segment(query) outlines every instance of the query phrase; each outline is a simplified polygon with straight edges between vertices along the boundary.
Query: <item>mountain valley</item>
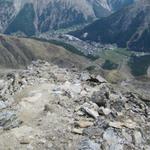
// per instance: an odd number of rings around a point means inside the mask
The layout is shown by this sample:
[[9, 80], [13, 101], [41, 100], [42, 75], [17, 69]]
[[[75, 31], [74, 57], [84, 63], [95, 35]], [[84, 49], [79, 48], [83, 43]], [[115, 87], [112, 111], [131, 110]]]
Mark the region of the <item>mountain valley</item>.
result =
[[149, 0], [0, 0], [0, 150], [150, 150], [150, 4]]

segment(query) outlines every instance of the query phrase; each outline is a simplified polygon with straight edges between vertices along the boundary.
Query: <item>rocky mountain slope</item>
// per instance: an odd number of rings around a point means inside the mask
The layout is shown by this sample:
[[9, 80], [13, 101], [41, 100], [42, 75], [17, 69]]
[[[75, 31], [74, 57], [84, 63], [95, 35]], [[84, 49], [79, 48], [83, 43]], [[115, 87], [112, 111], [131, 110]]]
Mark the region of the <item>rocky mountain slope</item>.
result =
[[[22, 32], [22, 33], [27, 35], [28, 36], [34, 35], [35, 33], [48, 31], [52, 29], [56, 29], [69, 27], [73, 25], [90, 22], [95, 19], [98, 18], [106, 16], [122, 7], [128, 5], [126, 4], [132, 3], [132, 1], [126, 0], [114, 2], [109, 0], [110, 1], [104, 0], [81, 0], [83, 1], [77, 0], [25, 0], [0, 0], [0, 31], [9, 34], [17, 32]], [[130, 3], [125, 3], [128, 2]]]
[[[63, 47], [57, 46], [48, 42], [41, 41], [33, 39], [21, 38], [14, 37], [10, 36], [0, 35], [0, 68], [21, 68], [30, 64], [32, 60], [41, 59], [47, 60], [48, 61], [59, 65], [63, 67], [64, 66], [69, 67], [73, 65], [75, 65], [82, 68], [83, 66], [85, 67], [90, 61], [84, 57], [71, 52]], [[73, 49], [73, 47], [70, 48]]]
[[[106, 15], [110, 12], [105, 8], [98, 2], [96, 0], [92, 1], [84, 0], [82, 2], [78, 0], [43, 0], [45, 1], [37, 0], [38, 1], [30, 0], [25, 1], [21, 0], [19, 1], [17, 0], [13, 0], [9, 1], [2, 1], [1, 3], [1, 7], [5, 6], [8, 10], [12, 9], [11, 16], [7, 17], [9, 15], [6, 11], [5, 13], [5, 9], [2, 9], [0, 14], [2, 18], [6, 19], [6, 21], [2, 21], [1, 26], [1, 27], [5, 33], [11, 33], [15, 32], [20, 31], [26, 34], [27, 35], [33, 35], [37, 31], [41, 32], [45, 32], [51, 29], [56, 29], [86, 22], [91, 21], [98, 16], [101, 17]], [[29, 25], [31, 32], [29, 31], [24, 32], [25, 28], [29, 29]]]
[[110, 16], [103, 19], [99, 20], [88, 26], [83, 29], [83, 30], [75, 32], [74, 35], [82, 39], [87, 40], [96, 41], [104, 43], [115, 43], [120, 47], [127, 47], [132, 50], [139, 51], [150, 52], [150, 31], [149, 33], [150, 27], [150, 4], [149, 0], [141, 0], [143, 1], [138, 1], [133, 5], [123, 9], [118, 12], [117, 12]]
[[127, 6], [134, 3], [134, 2], [138, 0], [107, 0], [107, 2], [109, 6], [112, 11], [116, 11], [121, 9], [125, 6]]
[[25, 150], [29, 149], [44, 150], [61, 150], [65, 149], [70, 150], [115, 150], [132, 149], [134, 150], [141, 149], [150, 150], [150, 119], [150, 95], [143, 95], [139, 93], [132, 92], [132, 90], [123, 86], [118, 88], [110, 84], [104, 79], [100, 75], [96, 76], [87, 72], [82, 72], [72, 69], [60, 68], [57, 66], [40, 60], [33, 63], [25, 70], [17, 72], [11, 72], [3, 77], [0, 81], [0, 94], [1, 98], [0, 103], [0, 148], [3, 150], [13, 149], [11, 150]]

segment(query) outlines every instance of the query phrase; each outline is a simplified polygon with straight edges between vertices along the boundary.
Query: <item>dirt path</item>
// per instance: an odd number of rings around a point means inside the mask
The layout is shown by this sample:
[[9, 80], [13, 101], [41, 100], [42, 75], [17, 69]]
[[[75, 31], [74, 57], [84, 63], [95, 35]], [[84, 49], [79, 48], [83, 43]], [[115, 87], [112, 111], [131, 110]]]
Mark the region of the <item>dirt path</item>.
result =
[[[0, 138], [0, 143], [2, 150], [9, 150], [7, 149], [16, 150], [24, 150], [31, 149], [36, 150], [47, 149], [73, 149], [79, 139], [79, 135], [75, 135], [71, 133], [73, 122], [74, 108], [73, 101], [66, 96], [62, 96], [62, 92], [53, 90], [57, 87], [57, 85], [53, 85], [49, 83], [45, 84], [37, 85], [27, 87], [15, 96], [18, 102], [17, 107], [19, 111], [18, 111], [17, 115], [23, 123], [19, 128], [12, 129], [9, 133], [5, 132]], [[12, 136], [7, 137], [11, 134]], [[6, 141], [10, 141], [9, 143]]]

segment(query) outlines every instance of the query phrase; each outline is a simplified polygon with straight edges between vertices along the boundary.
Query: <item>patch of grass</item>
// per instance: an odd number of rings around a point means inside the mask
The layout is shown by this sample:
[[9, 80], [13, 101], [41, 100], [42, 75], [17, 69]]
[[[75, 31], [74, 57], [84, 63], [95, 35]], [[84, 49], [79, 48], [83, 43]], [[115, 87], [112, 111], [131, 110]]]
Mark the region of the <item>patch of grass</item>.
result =
[[106, 61], [102, 64], [102, 68], [108, 70], [112, 70], [117, 69], [119, 65], [115, 63], [113, 63], [113, 62], [109, 60], [104, 60]]
[[90, 66], [85, 69], [88, 70], [90, 72], [95, 70], [96, 66], [92, 65], [94, 66]]
[[150, 65], [150, 55], [141, 56], [137, 56], [133, 55], [132, 56], [129, 61], [128, 64], [131, 69], [131, 73], [135, 76], [141, 76], [146, 74], [147, 72], [147, 70]]
[[124, 78], [121, 73], [117, 70], [114, 70], [110, 71], [106, 77], [107, 81], [108, 81], [115, 84], [123, 80]]
[[115, 64], [119, 64], [123, 62], [122, 61], [130, 57], [132, 53], [133, 52], [131, 52], [126, 49], [117, 48], [119, 49], [109, 50], [103, 51], [100, 56], [102, 58], [105, 60], [107, 60]]

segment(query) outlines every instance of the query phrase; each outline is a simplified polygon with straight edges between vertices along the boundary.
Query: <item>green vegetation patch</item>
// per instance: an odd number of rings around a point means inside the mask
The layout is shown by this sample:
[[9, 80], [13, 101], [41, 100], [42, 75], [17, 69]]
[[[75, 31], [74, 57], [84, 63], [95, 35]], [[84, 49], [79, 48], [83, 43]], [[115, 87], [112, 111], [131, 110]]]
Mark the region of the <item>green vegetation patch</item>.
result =
[[102, 64], [102, 68], [108, 70], [112, 70], [117, 69], [119, 65], [115, 63], [111, 62], [113, 61], [107, 60]]
[[147, 72], [147, 70], [150, 65], [150, 55], [141, 56], [137, 56], [133, 55], [130, 59], [128, 63], [129, 67], [130, 66], [132, 74], [135, 76], [141, 76], [146, 74]]
[[96, 66], [92, 65], [93, 66], [89, 66], [85, 69], [88, 70], [90, 72], [95, 70]]
[[100, 57], [105, 60], [108, 60], [113, 63], [118, 64], [122, 63], [124, 59], [125, 60], [128, 59], [132, 54], [132, 52], [126, 49], [117, 48], [113, 50], [103, 50], [105, 51], [101, 52]]

